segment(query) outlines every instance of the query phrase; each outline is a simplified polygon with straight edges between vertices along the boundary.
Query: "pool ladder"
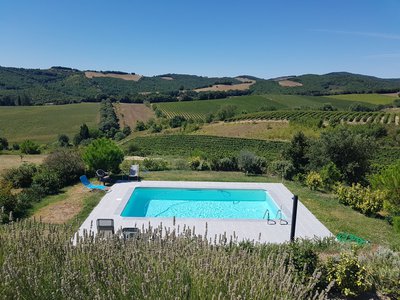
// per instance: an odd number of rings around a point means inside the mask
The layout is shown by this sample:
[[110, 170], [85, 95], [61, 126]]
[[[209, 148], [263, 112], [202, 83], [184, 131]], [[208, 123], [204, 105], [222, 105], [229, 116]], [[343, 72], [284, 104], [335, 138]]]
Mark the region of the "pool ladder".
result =
[[[278, 219], [281, 226], [282, 225], [287, 225], [288, 223], [288, 221], [284, 220], [283, 217], [282, 211], [279, 209], [276, 214], [275, 219]], [[263, 216], [263, 218], [264, 220], [266, 215], [267, 217], [267, 223], [273, 225], [277, 224], [276, 223], [276, 221], [270, 218], [270, 214], [269, 209], [266, 209], [266, 210]]]

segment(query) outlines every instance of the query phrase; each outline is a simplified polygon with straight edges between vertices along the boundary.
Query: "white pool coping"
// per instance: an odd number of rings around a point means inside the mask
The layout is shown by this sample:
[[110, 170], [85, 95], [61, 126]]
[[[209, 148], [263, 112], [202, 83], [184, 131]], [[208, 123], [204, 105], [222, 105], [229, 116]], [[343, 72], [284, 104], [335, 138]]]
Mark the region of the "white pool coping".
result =
[[[207, 237], [214, 239], [219, 236], [225, 234], [228, 238], [232, 236], [238, 241], [248, 240], [263, 243], [283, 243], [290, 240], [291, 221], [293, 200], [293, 194], [281, 183], [254, 183], [232, 182], [206, 182], [184, 181], [143, 181], [139, 182], [126, 182], [114, 184], [84, 222], [79, 229], [78, 234], [83, 237], [84, 231], [97, 233], [96, 219], [113, 219], [115, 231], [127, 227], [149, 228], [149, 225], [157, 228], [161, 223], [163, 227], [171, 230], [185, 227], [195, 228], [195, 233], [203, 236], [207, 233]], [[137, 187], [193, 188], [245, 189], [263, 189], [267, 191], [285, 215], [288, 224], [282, 226], [279, 221], [275, 224], [269, 223], [265, 220], [243, 219], [216, 219], [194, 218], [175, 218], [175, 224], [173, 218], [147, 217], [124, 217], [120, 215], [133, 191]], [[295, 237], [309, 239], [331, 237], [332, 233], [299, 201], [298, 206]]]

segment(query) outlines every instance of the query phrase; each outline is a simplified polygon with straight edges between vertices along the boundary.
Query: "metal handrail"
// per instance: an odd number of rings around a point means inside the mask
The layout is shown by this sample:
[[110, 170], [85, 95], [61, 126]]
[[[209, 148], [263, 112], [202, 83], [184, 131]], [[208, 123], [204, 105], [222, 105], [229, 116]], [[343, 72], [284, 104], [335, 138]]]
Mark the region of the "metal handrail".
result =
[[283, 224], [286, 225], [288, 224], [288, 221], [283, 219], [283, 214], [281, 209], [279, 209], [276, 214], [276, 219], [279, 219], [280, 224], [283, 225]]

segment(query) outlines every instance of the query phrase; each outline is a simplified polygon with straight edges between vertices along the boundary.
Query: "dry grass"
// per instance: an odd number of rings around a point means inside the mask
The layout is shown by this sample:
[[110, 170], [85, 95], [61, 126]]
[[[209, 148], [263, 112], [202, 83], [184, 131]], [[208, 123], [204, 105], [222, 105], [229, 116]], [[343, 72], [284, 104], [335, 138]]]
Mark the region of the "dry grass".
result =
[[289, 80], [281, 80], [278, 82], [280, 86], [287, 87], [296, 87], [303, 86], [303, 84], [301, 84], [301, 83]]
[[145, 122], [152, 118], [156, 117], [152, 109], [148, 107], [143, 104], [134, 104], [122, 103], [118, 103], [114, 105], [121, 127], [129, 126], [133, 129], [135, 126], [137, 121], [143, 121]]
[[93, 72], [85, 72], [85, 76], [88, 78], [101, 77], [107, 77], [120, 79], [132, 81], [138, 81], [141, 79], [142, 75], [134, 74], [136, 75], [130, 74], [119, 74], [109, 73]]
[[196, 131], [194, 134], [232, 137], [268, 140], [290, 140], [297, 131], [302, 130], [307, 136], [318, 137], [319, 133], [312, 128], [308, 128], [304, 126], [296, 124], [290, 124], [286, 121], [243, 121], [241, 122], [231, 122], [227, 123], [221, 122], [211, 124], [203, 126], [200, 130]]
[[159, 78], [162, 78], [160, 79], [169, 80], [174, 80], [172, 77], [164, 76]]
[[382, 95], [396, 98], [400, 96], [399, 95], [400, 92], [395, 92], [397, 93], [383, 93]]
[[83, 208], [85, 199], [93, 193], [98, 192], [96, 191], [91, 192], [80, 183], [73, 186], [66, 188], [65, 192], [61, 194], [47, 197], [43, 204], [44, 206], [35, 211], [32, 217], [44, 223], [55, 224], [63, 224], [68, 222], [74, 218]]
[[21, 155], [0, 155], [0, 174], [6, 170], [12, 168], [19, 167], [22, 163], [26, 162], [30, 163], [41, 164], [47, 155], [23, 155], [21, 160]]
[[235, 78], [243, 83], [238, 84], [228, 85], [222, 84], [214, 85], [210, 87], [195, 89], [196, 92], [216, 91], [221, 91], [240, 90], [248, 90], [252, 84], [253, 84], [257, 81], [241, 77], [239, 77]]

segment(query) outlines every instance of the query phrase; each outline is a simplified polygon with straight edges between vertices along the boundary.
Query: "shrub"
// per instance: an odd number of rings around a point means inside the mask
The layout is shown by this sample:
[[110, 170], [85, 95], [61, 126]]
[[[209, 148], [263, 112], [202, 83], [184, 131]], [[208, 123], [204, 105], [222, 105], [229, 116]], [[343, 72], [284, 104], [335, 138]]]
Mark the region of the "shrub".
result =
[[388, 211], [394, 215], [396, 214], [400, 214], [400, 182], [399, 178], [400, 170], [400, 160], [384, 169], [378, 174], [374, 175], [371, 179], [372, 186], [376, 189], [384, 190], [386, 194], [384, 203], [385, 207]]
[[211, 168], [210, 164], [204, 159], [198, 156], [194, 157], [189, 160], [189, 168], [193, 170], [199, 171], [203, 171], [210, 170]]
[[20, 150], [20, 145], [17, 143], [13, 143], [12, 148], [14, 150]]
[[339, 259], [330, 258], [327, 263], [327, 277], [328, 281], [335, 281], [335, 288], [339, 291], [346, 296], [356, 296], [363, 292], [368, 291], [371, 287], [370, 283], [367, 282], [367, 272], [365, 267], [360, 264], [355, 254], [342, 253]]
[[114, 135], [114, 139], [117, 141], [119, 141], [125, 138], [126, 137], [124, 133], [120, 131], [119, 131]]
[[222, 121], [225, 120], [234, 116], [236, 111], [237, 107], [233, 105], [224, 105], [218, 110], [216, 114], [218, 119]]
[[62, 184], [59, 175], [49, 170], [44, 169], [34, 175], [33, 179], [32, 186], [36, 188], [41, 188], [44, 194], [49, 195], [57, 194], [58, 193], [60, 189]]
[[173, 118], [169, 120], [169, 124], [171, 128], [175, 128], [180, 127], [182, 126], [185, 121], [186, 123], [186, 118], [182, 116], [174, 116]]
[[318, 257], [311, 247], [312, 245], [308, 243], [301, 243], [297, 242], [295, 243], [291, 243], [290, 246], [291, 254], [291, 258], [290, 262], [294, 267], [296, 271], [305, 275], [311, 276], [314, 272], [317, 266], [318, 262]]
[[200, 157], [194, 157], [190, 159], [188, 163], [190, 168], [190, 169], [194, 170], [198, 170], [198, 169], [200, 165], [202, 160], [201, 161]]
[[213, 170], [218, 171], [237, 171], [238, 169], [237, 159], [234, 157], [226, 157], [222, 158], [219, 159], [217, 158], [211, 160], [211, 164], [210, 168]]
[[211, 123], [214, 119], [214, 115], [210, 113], [208, 113], [207, 115], [206, 113], [205, 122], [207, 123]]
[[162, 131], [162, 125], [157, 123], [153, 123], [149, 128], [150, 132], [153, 133], [157, 133]]
[[114, 142], [110, 140], [105, 138], [101, 138], [93, 141], [84, 151], [83, 158], [84, 161], [90, 170], [94, 171], [98, 169], [102, 169], [114, 172], [118, 172], [119, 168], [119, 164], [123, 161], [124, 155], [121, 149]]
[[79, 177], [83, 174], [85, 169], [84, 162], [79, 152], [75, 150], [59, 149], [49, 154], [43, 162], [43, 166], [48, 170], [54, 173], [57, 173], [61, 181], [62, 186], [66, 186], [78, 181]]
[[122, 131], [122, 132], [125, 136], [129, 136], [131, 134], [131, 130], [130, 126], [125, 126]]
[[60, 134], [62, 135], [59, 135], [58, 139], [58, 143], [60, 147], [68, 147], [69, 145], [69, 137], [66, 135], [64, 134]]
[[367, 268], [374, 271], [370, 274], [371, 280], [376, 290], [382, 294], [389, 297], [391, 299], [400, 299], [400, 276], [399, 278], [400, 270], [400, 253], [391, 250], [383, 247], [378, 247], [377, 251], [373, 251], [366, 253], [364, 257], [359, 258], [364, 260], [362, 261], [369, 267]]
[[159, 171], [168, 170], [168, 162], [164, 160], [160, 159], [153, 159], [147, 158], [143, 160], [143, 164], [142, 162], [144, 168], [150, 171]]
[[270, 164], [269, 169], [270, 173], [273, 175], [277, 176], [281, 176], [285, 179], [289, 180], [292, 179], [295, 174], [295, 170], [292, 163], [290, 161], [284, 160], [277, 160], [279, 161], [274, 161]]
[[147, 129], [145, 123], [143, 121], [139, 121], [139, 120], [136, 122], [135, 131], [143, 131]]
[[30, 140], [24, 140], [20, 145], [20, 147], [21, 153], [28, 154], [39, 154], [40, 152], [39, 145], [36, 143]]
[[37, 173], [38, 170], [36, 165], [31, 163], [23, 163], [22, 165], [17, 168], [14, 168], [7, 170], [3, 176], [6, 182], [10, 183], [14, 188], [26, 188], [30, 186], [31, 185], [33, 176]]
[[342, 185], [337, 186], [335, 192], [338, 199], [340, 203], [351, 206], [353, 208], [367, 215], [375, 214], [382, 209], [383, 205], [383, 200], [385, 197], [385, 193], [379, 190], [372, 191], [369, 186], [365, 188], [358, 184], [353, 184], [350, 188]]
[[140, 155], [141, 153], [140, 147], [136, 144], [133, 142], [132, 142], [128, 144], [127, 150], [126, 150], [129, 155]]
[[399, 233], [400, 235], [400, 216], [396, 216], [394, 217], [393, 218], [393, 225], [395, 232]]
[[333, 162], [330, 162], [327, 164], [321, 169], [320, 174], [324, 187], [330, 189], [338, 182], [340, 182], [342, 176], [339, 170]]
[[239, 154], [238, 159], [238, 165], [239, 169], [243, 171], [247, 174], [262, 174], [265, 170], [267, 165], [265, 159], [262, 158], [255, 155], [254, 153], [246, 151], [243, 151]]
[[305, 182], [308, 188], [309, 188], [312, 190], [316, 190], [322, 188], [323, 184], [322, 178], [321, 178], [320, 174], [314, 171], [312, 171], [308, 173], [306, 177]]

